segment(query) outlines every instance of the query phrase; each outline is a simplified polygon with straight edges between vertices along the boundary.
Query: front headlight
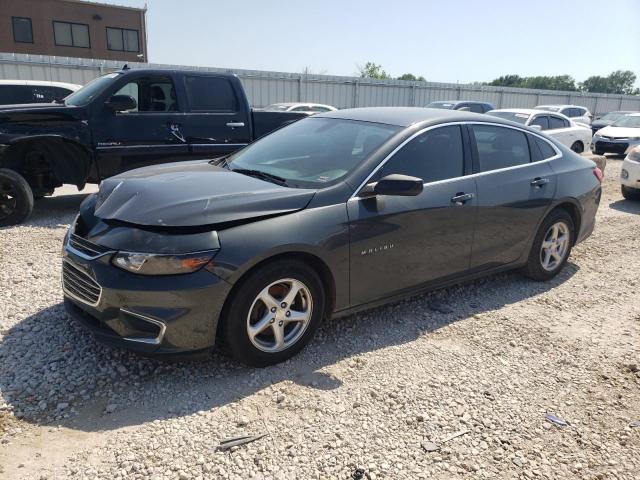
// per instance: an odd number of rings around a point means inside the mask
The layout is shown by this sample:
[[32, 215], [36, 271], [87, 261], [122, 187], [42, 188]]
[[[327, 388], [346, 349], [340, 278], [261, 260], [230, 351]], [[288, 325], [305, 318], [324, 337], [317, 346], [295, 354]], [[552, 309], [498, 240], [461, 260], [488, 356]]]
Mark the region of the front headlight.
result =
[[170, 275], [191, 273], [197, 271], [211, 261], [218, 250], [209, 250], [211, 251], [198, 252], [186, 254], [175, 255], [126, 252], [119, 252], [113, 257], [112, 261], [113, 265], [130, 272], [145, 275]]

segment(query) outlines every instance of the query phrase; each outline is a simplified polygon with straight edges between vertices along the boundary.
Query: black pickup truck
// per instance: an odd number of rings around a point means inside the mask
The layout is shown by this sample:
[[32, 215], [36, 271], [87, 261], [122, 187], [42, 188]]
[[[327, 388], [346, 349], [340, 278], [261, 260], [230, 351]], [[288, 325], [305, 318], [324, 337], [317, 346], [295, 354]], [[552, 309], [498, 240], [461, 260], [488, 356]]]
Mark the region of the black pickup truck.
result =
[[254, 111], [250, 108], [241, 81], [234, 75], [185, 70], [124, 69], [97, 78], [59, 103], [0, 106], [0, 227], [20, 223], [31, 214], [34, 200], [53, 193], [54, 189], [64, 184], [72, 184], [81, 189], [88, 183], [98, 183], [103, 179], [127, 170], [151, 164], [218, 157], [230, 153], [269, 132], [307, 115], [302, 113]]

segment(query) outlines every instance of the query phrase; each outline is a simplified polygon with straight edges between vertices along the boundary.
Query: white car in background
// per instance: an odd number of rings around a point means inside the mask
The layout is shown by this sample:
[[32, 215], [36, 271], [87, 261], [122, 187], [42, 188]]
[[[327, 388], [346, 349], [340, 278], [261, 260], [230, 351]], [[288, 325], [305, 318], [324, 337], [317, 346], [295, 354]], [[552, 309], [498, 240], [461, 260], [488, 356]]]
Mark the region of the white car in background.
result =
[[535, 109], [498, 109], [487, 112], [487, 114], [508, 120], [538, 129], [557, 140], [578, 154], [589, 150], [591, 145], [592, 135], [590, 128], [576, 123], [565, 116], [561, 114]]
[[543, 110], [561, 114], [569, 118], [575, 122], [587, 125], [591, 125], [593, 116], [587, 108], [575, 105], [540, 105], [533, 108], [539, 110]]
[[50, 103], [54, 101], [59, 101], [74, 92], [80, 89], [81, 85], [60, 82], [44, 81], [22, 80], [0, 80], [0, 105], [28, 104], [35, 103]]
[[335, 107], [328, 105], [313, 103], [285, 102], [287, 103], [278, 103], [272, 104], [262, 109], [262, 111], [294, 112], [304, 112], [312, 114], [338, 110]]
[[640, 200], [640, 145], [631, 149], [623, 161], [620, 178], [622, 194], [626, 200]]
[[636, 113], [621, 117], [610, 125], [598, 130], [593, 137], [592, 149], [596, 154], [601, 155], [605, 153], [612, 153], [620, 155], [627, 155], [632, 149], [640, 144], [640, 113]]

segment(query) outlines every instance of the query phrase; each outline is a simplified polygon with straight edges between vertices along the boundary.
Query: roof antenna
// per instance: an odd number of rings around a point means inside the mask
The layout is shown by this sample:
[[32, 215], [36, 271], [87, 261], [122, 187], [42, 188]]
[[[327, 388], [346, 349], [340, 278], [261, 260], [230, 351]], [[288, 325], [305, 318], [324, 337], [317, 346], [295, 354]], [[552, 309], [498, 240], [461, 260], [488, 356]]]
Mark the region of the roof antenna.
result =
[[122, 70], [129, 70], [129, 68], [128, 64], [125, 64], [122, 68]]

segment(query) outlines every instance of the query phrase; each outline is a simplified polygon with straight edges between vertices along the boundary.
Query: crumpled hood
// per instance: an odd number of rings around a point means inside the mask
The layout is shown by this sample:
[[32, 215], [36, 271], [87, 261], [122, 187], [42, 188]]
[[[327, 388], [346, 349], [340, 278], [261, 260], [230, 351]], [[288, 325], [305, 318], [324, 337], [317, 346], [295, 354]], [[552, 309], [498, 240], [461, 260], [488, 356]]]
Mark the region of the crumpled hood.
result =
[[207, 160], [166, 164], [138, 169], [106, 179], [101, 183], [94, 214], [101, 219], [111, 219], [144, 226], [190, 227], [234, 222], [287, 213], [305, 208], [314, 195], [316, 190], [290, 188], [277, 185], [212, 165]]
[[640, 137], [640, 128], [620, 127], [608, 126], [601, 129], [597, 132], [598, 135], [603, 136], [618, 138]]

